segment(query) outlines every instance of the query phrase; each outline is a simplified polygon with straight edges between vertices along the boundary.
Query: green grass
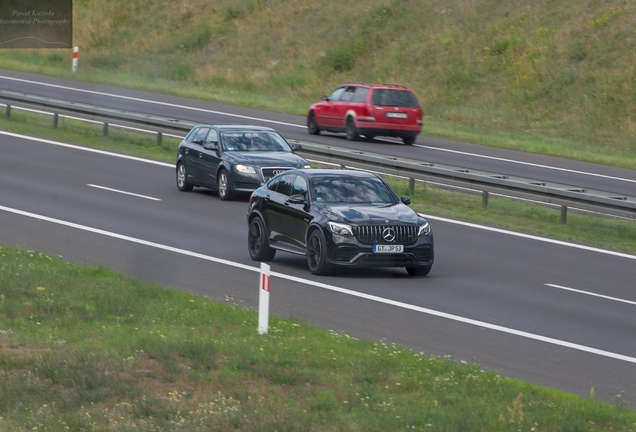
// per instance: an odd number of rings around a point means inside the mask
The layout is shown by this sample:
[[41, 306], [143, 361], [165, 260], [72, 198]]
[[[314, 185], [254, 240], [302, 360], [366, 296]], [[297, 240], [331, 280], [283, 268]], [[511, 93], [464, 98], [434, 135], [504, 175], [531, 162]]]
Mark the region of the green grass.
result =
[[218, 304], [209, 299], [132, 280], [104, 268], [79, 266], [33, 251], [0, 246], [0, 431], [199, 431], [222, 430], [263, 431], [382, 431], [409, 430], [454, 431], [636, 431], [636, 412], [623, 407], [619, 397], [613, 404], [593, 400], [593, 388], [588, 399], [501, 377], [474, 364], [459, 363], [386, 344], [357, 340], [341, 333], [312, 328], [300, 322], [271, 317], [268, 335], [257, 335], [257, 313], [229, 304]]

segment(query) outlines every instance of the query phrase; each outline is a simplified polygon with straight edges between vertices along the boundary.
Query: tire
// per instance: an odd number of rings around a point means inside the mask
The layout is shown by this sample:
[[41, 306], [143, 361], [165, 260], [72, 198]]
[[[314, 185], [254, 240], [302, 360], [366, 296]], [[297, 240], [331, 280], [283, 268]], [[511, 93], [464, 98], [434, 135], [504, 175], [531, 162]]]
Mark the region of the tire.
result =
[[228, 175], [226, 170], [222, 169], [219, 173], [217, 183], [217, 189], [218, 197], [222, 200], [227, 201], [232, 199], [232, 193], [230, 187]]
[[315, 275], [330, 275], [334, 270], [326, 265], [326, 242], [323, 233], [318, 229], [316, 229], [310, 233], [307, 245], [307, 262], [310, 272]]
[[193, 186], [188, 182], [187, 177], [187, 170], [185, 165], [181, 162], [177, 163], [176, 176], [176, 180], [178, 188], [181, 191], [187, 192], [192, 190]]
[[432, 268], [431, 264], [430, 266], [420, 267], [406, 267], [406, 270], [410, 276], [425, 276], [429, 274]]
[[416, 137], [412, 136], [410, 137], [403, 137], [403, 143], [406, 145], [412, 145], [415, 141]]
[[346, 126], [345, 130], [346, 134], [346, 138], [350, 141], [356, 141], [359, 139], [359, 135], [354, 121], [352, 117], [349, 117], [346, 122]]
[[250, 256], [254, 261], [269, 262], [275, 257], [276, 250], [270, 247], [268, 243], [268, 238], [264, 223], [261, 218], [257, 216], [252, 219], [249, 225], [248, 236], [248, 249]]
[[309, 134], [313, 135], [317, 135], [320, 134], [320, 130], [314, 113], [313, 111], [309, 116], [307, 122], [307, 126]]

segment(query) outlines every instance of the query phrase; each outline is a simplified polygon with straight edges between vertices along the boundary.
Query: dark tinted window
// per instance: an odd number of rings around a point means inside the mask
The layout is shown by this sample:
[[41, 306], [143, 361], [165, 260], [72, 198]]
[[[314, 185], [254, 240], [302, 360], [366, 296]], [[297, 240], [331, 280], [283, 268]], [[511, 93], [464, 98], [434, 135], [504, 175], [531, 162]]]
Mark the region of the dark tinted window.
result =
[[278, 151], [290, 152], [292, 151], [290, 146], [281, 135], [273, 131], [255, 131], [250, 130], [246, 131], [225, 131], [221, 132], [221, 139], [224, 150], [229, 151], [255, 152], [272, 151], [280, 152]]
[[205, 143], [209, 143], [218, 142], [218, 134], [216, 130], [214, 129], [210, 129], [210, 131], [205, 140]]
[[193, 137], [195, 136], [197, 131], [198, 131], [198, 128], [193, 128], [188, 134], [185, 139], [187, 141], [192, 141]]
[[396, 203], [395, 199], [384, 183], [379, 178], [361, 178], [344, 176], [315, 178], [313, 185], [315, 200], [320, 202], [331, 203], [363, 203], [380, 205]]
[[276, 191], [279, 181], [280, 183], [281, 177], [273, 177], [275, 178], [271, 178], [269, 182], [266, 185], [267, 188], [272, 191]]
[[270, 186], [270, 189], [274, 190], [279, 193], [289, 196], [291, 194], [292, 186], [294, 180], [295, 174], [289, 174], [285, 175], [282, 175], [278, 181], [277, 180], [276, 189]]
[[410, 91], [406, 90], [384, 89], [377, 89], [374, 90], [371, 102], [373, 105], [386, 106], [393, 106], [417, 108], [419, 105], [414, 95]]
[[209, 128], [199, 128], [195, 133], [192, 139], [192, 142], [197, 144], [201, 144], [203, 143], [205, 138], [209, 131]]
[[352, 102], [365, 102], [369, 91], [369, 89], [364, 87], [357, 87]]
[[299, 194], [304, 195], [302, 196], [306, 197], [307, 191], [307, 185], [306, 181], [302, 176], [298, 175], [295, 180], [293, 184], [291, 194], [289, 195]]

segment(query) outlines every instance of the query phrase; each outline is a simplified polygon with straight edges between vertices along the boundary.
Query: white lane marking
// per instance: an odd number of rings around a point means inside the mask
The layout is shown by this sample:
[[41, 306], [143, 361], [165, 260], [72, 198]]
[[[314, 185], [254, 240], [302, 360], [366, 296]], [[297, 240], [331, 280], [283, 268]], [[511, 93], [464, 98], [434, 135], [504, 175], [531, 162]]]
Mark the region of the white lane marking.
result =
[[43, 143], [84, 151], [121, 158], [131, 160], [152, 164], [174, 168], [176, 165], [163, 162], [157, 161], [121, 154], [86, 147], [69, 144], [55, 141], [28, 136], [10, 132], [0, 131], [0, 135], [12, 136], [13, 137], [30, 140]]
[[44, 83], [12, 77], [0, 76], [0, 78], [4, 79], [56, 88], [75, 91], [85, 93], [111, 97], [140, 102], [190, 110], [238, 118], [248, 120], [254, 120], [269, 123], [301, 128], [306, 128], [306, 126], [254, 117], [229, 113], [225, 112], [187, 106], [133, 97], [113, 94], [108, 93], [82, 89], [48, 83]]
[[[505, 327], [413, 305], [355, 291], [309, 280], [276, 272], [271, 272], [272, 276], [356, 297], [429, 315], [443, 318], [470, 325], [526, 338], [597, 355], [636, 364], [636, 358], [544, 336]], [[78, 224], [7, 207], [0, 206], [0, 210], [11, 213], [57, 224], [118, 239], [180, 254], [255, 272], [260, 272], [260, 268], [246, 265], [223, 259], [218, 258], [136, 238]]]
[[[299, 128], [306, 128], [306, 126], [254, 117], [235, 114], [212, 110], [163, 102], [101, 92], [75, 88], [71, 87], [22, 79], [18, 78], [4, 76], [0, 76], [1, 79], [11, 80], [50, 87], [117, 98], [142, 102], [147, 103], [204, 112], [249, 120], [253, 120]], [[513, 163], [572, 173], [628, 182], [636, 183], [636, 180], [628, 179], [617, 177], [556, 167], [490, 156], [458, 151], [457, 150], [445, 149], [417, 144], [413, 146], [434, 150], [442, 151], [476, 157], [502, 161], [504, 162]], [[396, 141], [386, 140], [388, 141], [397, 143]]]
[[157, 198], [156, 198], [138, 194], [124, 191], [110, 188], [102, 186], [91, 184], [87, 184], [87, 186], [100, 189], [114, 192], [133, 196], [151, 200], [160, 201], [162, 200]]
[[[594, 252], [636, 260], [636, 255], [624, 253], [571, 243], [527, 234], [470, 223], [431, 215], [419, 214], [425, 218], [465, 226], [472, 228], [485, 230], [513, 236], [535, 240]], [[0, 131], [0, 135], [6, 135], [64, 147], [78, 150], [91, 152], [105, 155], [133, 160], [140, 162], [163, 166], [174, 169], [176, 165], [167, 163], [105, 151], [42, 139], [8, 132]]]
[[632, 301], [624, 299], [608, 296], [591, 292], [576, 289], [558, 285], [547, 283], [543, 285], [555, 288], [569, 291], [578, 293], [602, 298], [618, 302], [627, 303], [627, 304], [636, 305], [636, 301]]
[[422, 214], [420, 213], [421, 216], [427, 219], [440, 221], [453, 224], [461, 225], [472, 228], [480, 229], [523, 238], [559, 245], [608, 255], [635, 260], [636, 260], [636, 255], [614, 251], [583, 245], [570, 243], [563, 241], [526, 234], [492, 227], [478, 225], [473, 223], [466, 222], [430, 215]]
[[551, 166], [503, 158], [485, 155], [471, 153], [454, 150], [415, 144], [413, 146], [434, 150], [458, 154], [480, 158], [488, 159], [517, 164], [553, 170], [566, 172], [614, 180], [627, 182], [636, 183], [636, 180], [605, 175], [589, 172], [575, 170]]

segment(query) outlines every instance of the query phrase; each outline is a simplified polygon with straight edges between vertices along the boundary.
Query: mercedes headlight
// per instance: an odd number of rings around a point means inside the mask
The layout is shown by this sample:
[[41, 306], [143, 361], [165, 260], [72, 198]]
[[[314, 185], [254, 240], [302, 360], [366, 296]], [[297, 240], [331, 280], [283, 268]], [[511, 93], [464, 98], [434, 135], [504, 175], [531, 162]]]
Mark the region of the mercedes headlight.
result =
[[424, 224], [419, 226], [418, 232], [418, 236], [424, 236], [430, 234], [431, 230], [430, 226], [428, 222], [424, 222]]
[[352, 231], [351, 226], [344, 224], [333, 222], [328, 222], [328, 225], [331, 232], [338, 235], [347, 236], [351, 236], [353, 235]]

